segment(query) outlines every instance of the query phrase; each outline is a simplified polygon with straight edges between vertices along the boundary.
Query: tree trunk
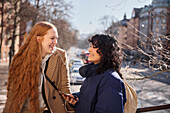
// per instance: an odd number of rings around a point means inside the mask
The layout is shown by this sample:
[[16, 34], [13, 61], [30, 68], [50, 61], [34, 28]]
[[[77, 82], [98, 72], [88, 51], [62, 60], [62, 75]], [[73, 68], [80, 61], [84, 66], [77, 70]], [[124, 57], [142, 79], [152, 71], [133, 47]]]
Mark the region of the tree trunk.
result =
[[3, 12], [4, 8], [4, 0], [1, 1], [2, 6], [1, 11], [1, 18], [2, 16], [1, 21], [1, 34], [0, 38], [1, 36], [0, 43], [0, 60], [1, 58], [1, 53], [2, 55], [1, 50], [3, 37], [3, 23], [4, 19], [3, 21], [4, 11]]
[[13, 30], [12, 43], [10, 47], [9, 57], [10, 57], [9, 61], [9, 65], [10, 65], [13, 57], [15, 53], [15, 40], [16, 36], [17, 22], [17, 6], [18, 0], [14, 5], [15, 14], [14, 21]]
[[[37, 15], [34, 15], [33, 21], [32, 25], [34, 26], [36, 24], [37, 20]], [[36, 5], [37, 12], [39, 9], [39, 4], [40, 0], [38, 0], [34, 2], [37, 2]]]

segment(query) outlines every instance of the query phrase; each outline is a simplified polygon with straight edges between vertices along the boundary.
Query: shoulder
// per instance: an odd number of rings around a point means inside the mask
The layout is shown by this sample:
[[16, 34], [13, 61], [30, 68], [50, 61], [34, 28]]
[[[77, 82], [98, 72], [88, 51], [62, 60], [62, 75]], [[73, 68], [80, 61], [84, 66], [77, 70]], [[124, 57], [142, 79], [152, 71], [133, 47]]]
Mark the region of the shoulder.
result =
[[108, 69], [110, 70], [105, 71], [103, 74], [103, 78], [101, 82], [103, 82], [103, 84], [107, 85], [105, 86], [113, 87], [119, 90], [121, 90], [123, 88], [124, 90], [123, 86], [124, 88], [124, 84], [118, 73], [116, 71], [112, 70]]
[[122, 80], [117, 72], [111, 69], [109, 69], [103, 73], [104, 77], [108, 79], [112, 79], [113, 81], [113, 79], [118, 81], [122, 81]]
[[60, 48], [56, 48], [52, 55], [52, 57], [57, 58], [66, 58], [67, 54], [66, 56], [66, 51]]
[[50, 60], [55, 61], [53, 60], [60, 59], [61, 59], [64, 64], [67, 56], [66, 53], [66, 51], [60, 48], [56, 48], [56, 50], [55, 50], [50, 58]]
[[56, 48], [56, 49], [53, 54], [54, 55], [61, 54], [63, 55], [67, 52], [65, 50], [60, 48]]

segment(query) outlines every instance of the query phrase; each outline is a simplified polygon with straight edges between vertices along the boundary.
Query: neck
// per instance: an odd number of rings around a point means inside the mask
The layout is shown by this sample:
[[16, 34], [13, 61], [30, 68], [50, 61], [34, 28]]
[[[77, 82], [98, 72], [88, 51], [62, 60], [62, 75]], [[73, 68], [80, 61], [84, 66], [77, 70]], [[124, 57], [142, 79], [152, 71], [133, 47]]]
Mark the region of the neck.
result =
[[97, 64], [101, 62], [99, 61], [95, 62], [92, 63]]
[[46, 55], [44, 52], [42, 55], [42, 59], [44, 59]]

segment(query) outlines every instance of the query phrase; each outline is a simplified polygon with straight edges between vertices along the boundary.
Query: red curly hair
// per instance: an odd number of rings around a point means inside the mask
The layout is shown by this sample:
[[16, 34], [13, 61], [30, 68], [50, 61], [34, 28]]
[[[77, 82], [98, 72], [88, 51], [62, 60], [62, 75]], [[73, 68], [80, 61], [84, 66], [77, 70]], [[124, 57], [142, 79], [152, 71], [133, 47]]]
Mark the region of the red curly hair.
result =
[[[14, 57], [10, 66], [9, 71], [9, 75], [7, 89], [8, 89], [7, 98], [9, 92], [12, 92], [13, 97], [12, 100], [11, 110], [10, 108], [11, 113], [14, 112], [18, 113], [21, 108], [19, 108], [20, 104], [24, 103], [28, 96], [30, 97], [29, 102], [29, 111], [33, 113], [39, 113], [39, 100], [38, 102], [39, 93], [38, 89], [39, 77], [41, 63], [42, 55], [41, 48], [42, 50], [41, 43], [42, 39], [43, 41], [43, 37], [47, 32], [49, 30], [52, 28], [56, 29], [57, 28], [53, 25], [47, 22], [40, 22], [33, 27], [28, 36], [26, 41], [21, 47], [18, 52]], [[38, 36], [42, 37], [40, 43], [37, 40], [37, 36]]]

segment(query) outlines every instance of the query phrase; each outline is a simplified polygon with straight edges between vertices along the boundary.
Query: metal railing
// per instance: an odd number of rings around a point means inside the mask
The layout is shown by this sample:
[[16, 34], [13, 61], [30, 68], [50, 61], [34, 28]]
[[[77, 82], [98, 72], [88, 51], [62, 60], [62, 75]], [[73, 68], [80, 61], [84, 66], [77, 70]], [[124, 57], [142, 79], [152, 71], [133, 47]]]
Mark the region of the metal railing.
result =
[[136, 112], [137, 113], [145, 112], [154, 111], [166, 109], [170, 109], [170, 104], [167, 104], [165, 105], [154, 106], [150, 107], [138, 108]]

